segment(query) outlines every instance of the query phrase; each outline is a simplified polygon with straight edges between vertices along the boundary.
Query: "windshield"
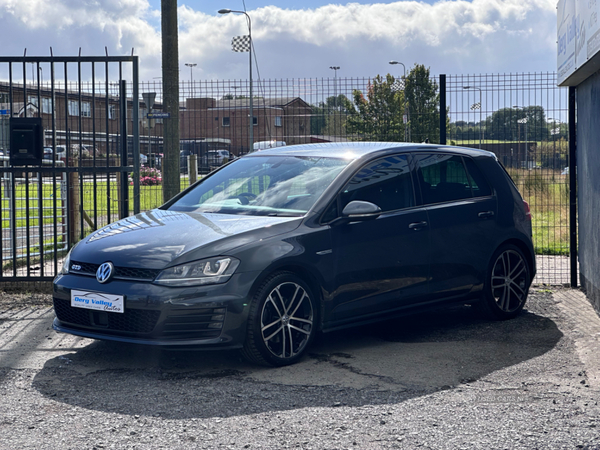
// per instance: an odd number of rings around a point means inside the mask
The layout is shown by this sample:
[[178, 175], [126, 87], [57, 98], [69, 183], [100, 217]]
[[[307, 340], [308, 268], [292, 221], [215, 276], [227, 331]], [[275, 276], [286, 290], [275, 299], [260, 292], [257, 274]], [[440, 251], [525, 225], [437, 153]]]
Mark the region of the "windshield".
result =
[[216, 213], [283, 216], [302, 216], [311, 208], [327, 187], [350, 161], [342, 159], [284, 156], [272, 156], [258, 157], [253, 156], [239, 159], [208, 178], [172, 205], [168, 210], [181, 211], [210, 212]]

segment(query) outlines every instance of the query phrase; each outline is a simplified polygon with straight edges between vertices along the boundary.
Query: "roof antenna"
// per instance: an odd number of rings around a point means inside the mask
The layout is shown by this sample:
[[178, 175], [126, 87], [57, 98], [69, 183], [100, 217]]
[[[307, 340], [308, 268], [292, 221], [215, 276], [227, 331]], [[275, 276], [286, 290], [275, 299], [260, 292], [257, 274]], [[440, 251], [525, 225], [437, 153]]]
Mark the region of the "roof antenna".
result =
[[52, 58], [53, 56], [53, 50], [51, 46], [50, 48], [50, 54]]
[[108, 50], [106, 45], [105, 47], [105, 51], [106, 57], [110, 56], [108, 54]]
[[134, 49], [132, 46], [132, 50], [131, 55], [133, 58], [134, 54]]
[[81, 57], [81, 47], [79, 47], [79, 57]]
[[25, 48], [24, 51], [24, 55], [22, 56], [26, 57], [27, 48]]

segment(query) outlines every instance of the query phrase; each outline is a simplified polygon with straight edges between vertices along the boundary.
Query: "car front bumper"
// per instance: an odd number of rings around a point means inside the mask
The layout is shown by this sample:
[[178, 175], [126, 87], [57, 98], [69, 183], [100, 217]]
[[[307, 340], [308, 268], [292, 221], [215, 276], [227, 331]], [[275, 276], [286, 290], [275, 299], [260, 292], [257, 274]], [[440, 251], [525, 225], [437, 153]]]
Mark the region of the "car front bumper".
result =
[[[227, 283], [216, 285], [173, 288], [144, 282], [116, 280], [101, 285], [94, 277], [69, 274], [57, 276], [54, 281], [53, 298], [56, 317], [52, 327], [57, 331], [89, 338], [168, 347], [195, 346], [210, 348], [238, 348], [243, 345], [250, 299], [248, 297], [256, 274], [247, 273], [234, 275]], [[100, 311], [70, 306], [72, 289], [124, 296], [125, 311], [121, 313]]]

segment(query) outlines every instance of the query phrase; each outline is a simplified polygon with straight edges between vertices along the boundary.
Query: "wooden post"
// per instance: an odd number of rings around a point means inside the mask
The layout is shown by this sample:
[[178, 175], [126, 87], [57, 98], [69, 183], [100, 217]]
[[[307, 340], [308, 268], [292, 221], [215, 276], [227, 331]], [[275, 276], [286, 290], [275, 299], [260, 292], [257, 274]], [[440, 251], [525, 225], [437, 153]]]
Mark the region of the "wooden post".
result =
[[[79, 172], [75, 171], [68, 173], [69, 182], [68, 197], [68, 230], [69, 242], [73, 245], [79, 240], [78, 225], [80, 222], [80, 199]], [[79, 157], [72, 157], [70, 167], [79, 167]]]
[[188, 164], [189, 180], [189, 184], [191, 185], [195, 183], [196, 184], [198, 171], [197, 170], [197, 155], [193, 154], [188, 156]]

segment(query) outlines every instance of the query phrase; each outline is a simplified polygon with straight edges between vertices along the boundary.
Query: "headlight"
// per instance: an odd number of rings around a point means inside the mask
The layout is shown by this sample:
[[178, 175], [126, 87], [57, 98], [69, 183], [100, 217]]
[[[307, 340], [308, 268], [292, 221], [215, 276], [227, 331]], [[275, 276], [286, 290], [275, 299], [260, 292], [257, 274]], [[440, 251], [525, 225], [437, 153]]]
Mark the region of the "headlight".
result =
[[198, 261], [196, 261], [176, 266], [163, 270], [154, 281], [155, 283], [170, 286], [186, 286], [203, 285], [225, 283], [232, 276], [239, 264], [239, 260], [231, 257], [216, 257]]
[[70, 265], [70, 259], [72, 251], [74, 247], [68, 252], [68, 253], [63, 263], [63, 265], [59, 272], [59, 274], [67, 274], [69, 273]]

